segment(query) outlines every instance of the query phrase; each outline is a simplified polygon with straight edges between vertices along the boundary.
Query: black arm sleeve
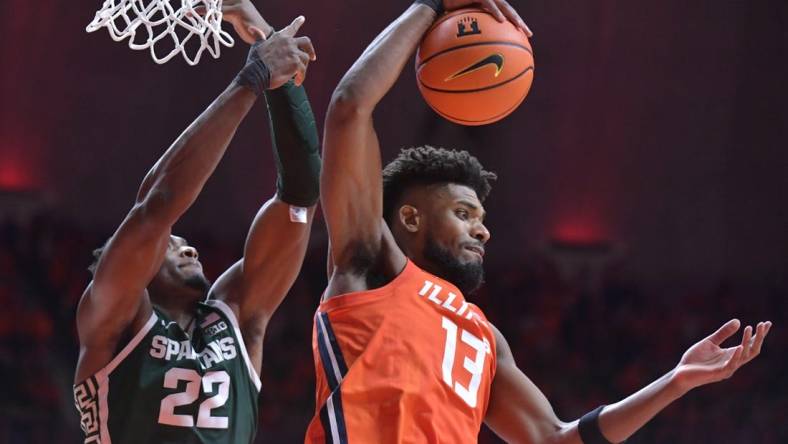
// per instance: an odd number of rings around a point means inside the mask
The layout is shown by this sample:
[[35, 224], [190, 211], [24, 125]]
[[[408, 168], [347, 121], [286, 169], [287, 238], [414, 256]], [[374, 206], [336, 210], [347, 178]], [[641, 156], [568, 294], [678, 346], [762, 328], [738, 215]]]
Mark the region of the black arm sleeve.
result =
[[295, 86], [292, 80], [278, 89], [264, 91], [268, 108], [272, 142], [278, 175], [277, 182], [278, 197], [283, 201], [296, 206], [308, 207], [316, 204], [319, 199], [319, 181], [321, 162], [316, 124], [305, 90], [302, 86]]

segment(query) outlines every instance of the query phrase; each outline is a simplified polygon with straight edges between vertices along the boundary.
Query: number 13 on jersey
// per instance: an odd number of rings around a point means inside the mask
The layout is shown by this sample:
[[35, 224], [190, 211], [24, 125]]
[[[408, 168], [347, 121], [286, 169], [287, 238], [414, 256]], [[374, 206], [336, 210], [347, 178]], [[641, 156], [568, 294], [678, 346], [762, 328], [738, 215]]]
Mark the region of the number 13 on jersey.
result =
[[[488, 343], [466, 330], [459, 331], [458, 326], [446, 317], [442, 317], [442, 327], [446, 332], [446, 337], [442, 367], [442, 379], [468, 405], [474, 409], [477, 405], [478, 392], [483, 374], [486, 356], [490, 349]], [[454, 367], [458, 336], [461, 341], [475, 350], [475, 356], [464, 356], [462, 368], [471, 375], [470, 381], [467, 388], [454, 378]]]

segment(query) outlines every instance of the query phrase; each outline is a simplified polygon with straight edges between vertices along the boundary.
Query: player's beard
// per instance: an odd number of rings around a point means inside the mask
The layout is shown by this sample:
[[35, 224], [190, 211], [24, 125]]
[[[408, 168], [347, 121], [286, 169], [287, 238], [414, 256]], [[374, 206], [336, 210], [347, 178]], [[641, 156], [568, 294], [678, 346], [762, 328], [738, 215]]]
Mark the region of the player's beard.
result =
[[470, 262], [464, 263], [459, 260], [451, 252], [434, 241], [432, 236], [427, 236], [423, 257], [438, 267], [437, 275], [445, 279], [453, 284], [466, 296], [472, 294], [481, 286], [484, 281], [484, 271], [482, 262]]

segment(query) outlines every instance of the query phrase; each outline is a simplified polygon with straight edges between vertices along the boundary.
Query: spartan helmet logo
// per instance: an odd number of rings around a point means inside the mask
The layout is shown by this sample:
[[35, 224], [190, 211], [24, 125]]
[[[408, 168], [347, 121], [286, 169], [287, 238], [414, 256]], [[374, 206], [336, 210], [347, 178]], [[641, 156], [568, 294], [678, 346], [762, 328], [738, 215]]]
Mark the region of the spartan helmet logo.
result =
[[[466, 17], [459, 20], [457, 24], [458, 30], [457, 37], [463, 37], [483, 33], [479, 28], [477, 19], [473, 17]], [[468, 31], [468, 25], [471, 28]]]

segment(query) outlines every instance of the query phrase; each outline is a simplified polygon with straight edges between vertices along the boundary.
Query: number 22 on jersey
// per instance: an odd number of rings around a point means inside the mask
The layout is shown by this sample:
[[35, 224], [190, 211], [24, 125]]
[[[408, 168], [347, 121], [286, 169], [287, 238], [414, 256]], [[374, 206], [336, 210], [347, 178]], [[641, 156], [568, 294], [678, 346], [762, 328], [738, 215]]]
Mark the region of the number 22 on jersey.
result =
[[164, 383], [164, 388], [177, 389], [179, 381], [187, 381], [186, 387], [184, 391], [171, 394], [163, 398], [161, 402], [158, 423], [163, 424], [184, 427], [195, 427], [195, 421], [192, 415], [174, 413], [176, 407], [192, 404], [198, 399], [200, 388], [206, 393], [212, 392], [214, 383], [219, 385], [217, 393], [200, 404], [197, 416], [196, 427], [201, 428], [224, 429], [228, 428], [228, 417], [211, 416], [211, 410], [223, 406], [229, 398], [230, 376], [226, 371], [215, 371], [207, 372], [202, 378], [194, 369], [176, 368], [169, 369], [165, 374]]

